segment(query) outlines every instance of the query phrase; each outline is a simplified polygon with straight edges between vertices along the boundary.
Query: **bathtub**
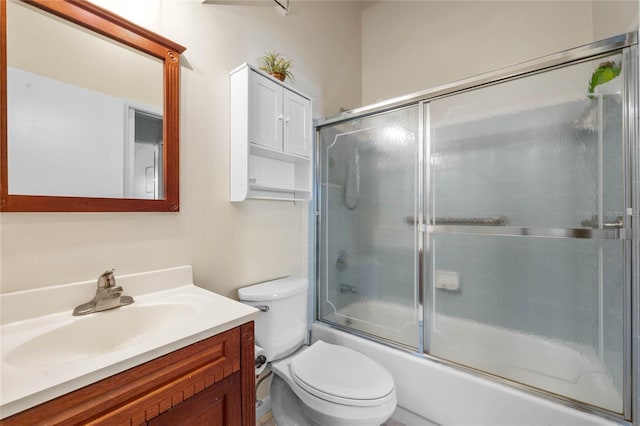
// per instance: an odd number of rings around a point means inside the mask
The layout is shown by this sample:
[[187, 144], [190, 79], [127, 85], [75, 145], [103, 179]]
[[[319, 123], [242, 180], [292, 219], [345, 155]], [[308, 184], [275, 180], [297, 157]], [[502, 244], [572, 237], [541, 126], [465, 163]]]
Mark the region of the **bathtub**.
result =
[[[323, 316], [326, 321], [355, 329], [370, 334], [404, 344], [411, 347], [418, 347], [419, 331], [417, 312], [409, 306], [373, 299], [361, 298], [341, 308], [333, 308], [333, 312]], [[367, 320], [373, 318], [385, 318], [382, 322]]]
[[[490, 426], [503, 425], [507, 426], [528, 425], [613, 425], [617, 424], [601, 417], [587, 413], [485, 378], [434, 361], [426, 358], [390, 347], [341, 331], [316, 321], [312, 326], [312, 342], [319, 340], [349, 347], [367, 355], [387, 368], [393, 376], [396, 384], [399, 405], [404, 413], [402, 417], [415, 419], [403, 422], [408, 425], [428, 424]], [[455, 321], [446, 325], [446, 321], [437, 325], [440, 327], [456, 327]], [[474, 330], [478, 332], [485, 332], [487, 338], [491, 338], [490, 334], [497, 330]], [[589, 357], [578, 359], [582, 362], [589, 362]], [[453, 350], [450, 344], [445, 350]], [[475, 339], [482, 338], [476, 334]]]

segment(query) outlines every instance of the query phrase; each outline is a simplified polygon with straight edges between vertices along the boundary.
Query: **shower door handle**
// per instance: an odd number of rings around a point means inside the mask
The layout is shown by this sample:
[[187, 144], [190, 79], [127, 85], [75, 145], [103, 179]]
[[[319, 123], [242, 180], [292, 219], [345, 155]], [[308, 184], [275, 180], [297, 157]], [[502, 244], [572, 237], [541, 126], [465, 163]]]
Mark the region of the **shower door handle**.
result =
[[[603, 222], [602, 225], [603, 229], [619, 229], [624, 227], [624, 220], [623, 216], [618, 216], [614, 222]], [[589, 227], [597, 230], [600, 226], [598, 215], [593, 215], [590, 219], [584, 220], [580, 223], [582, 227]]]
[[[474, 226], [507, 226], [510, 224], [510, 220], [505, 216], [496, 216], [492, 217], [436, 217], [433, 224], [440, 225], [451, 225]], [[404, 221], [406, 225], [414, 225], [418, 224], [418, 219], [413, 216], [405, 216]]]

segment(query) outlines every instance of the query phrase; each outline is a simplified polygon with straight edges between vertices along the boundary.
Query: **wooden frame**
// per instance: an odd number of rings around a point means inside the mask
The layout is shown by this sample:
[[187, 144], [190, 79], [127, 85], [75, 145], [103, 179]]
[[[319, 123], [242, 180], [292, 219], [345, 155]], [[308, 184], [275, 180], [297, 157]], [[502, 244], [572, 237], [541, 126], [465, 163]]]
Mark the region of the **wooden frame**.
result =
[[7, 90], [6, 1], [2, 0], [0, 4], [0, 105], [2, 112], [0, 119], [0, 212], [142, 212], [179, 211], [179, 88], [180, 54], [187, 49], [178, 44], [128, 21], [109, 11], [83, 0], [21, 0], [26, 3], [160, 59], [163, 61], [163, 92], [164, 182], [165, 199], [159, 200], [49, 196], [13, 195], [8, 193], [7, 114]]
[[241, 372], [241, 397], [242, 425], [247, 426], [256, 426], [256, 387], [255, 364], [255, 357], [254, 322], [244, 323], [240, 328], [240, 350]]

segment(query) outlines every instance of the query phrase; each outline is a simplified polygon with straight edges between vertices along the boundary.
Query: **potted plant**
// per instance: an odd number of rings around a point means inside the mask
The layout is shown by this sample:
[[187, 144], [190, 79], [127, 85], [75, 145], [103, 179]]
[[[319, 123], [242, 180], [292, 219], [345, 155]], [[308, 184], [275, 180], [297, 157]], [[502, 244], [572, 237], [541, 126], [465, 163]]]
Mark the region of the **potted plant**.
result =
[[264, 56], [260, 60], [260, 64], [259, 68], [271, 75], [278, 80], [283, 81], [287, 78], [294, 80], [293, 75], [290, 70], [291, 66], [291, 61], [286, 59], [281, 53], [273, 52], [266, 52]]
[[588, 90], [590, 98], [593, 98], [594, 92], [596, 86], [601, 85], [610, 81], [614, 79], [620, 75], [621, 71], [621, 65], [616, 63], [615, 61], [607, 61], [600, 64], [598, 68], [593, 72], [589, 85]]

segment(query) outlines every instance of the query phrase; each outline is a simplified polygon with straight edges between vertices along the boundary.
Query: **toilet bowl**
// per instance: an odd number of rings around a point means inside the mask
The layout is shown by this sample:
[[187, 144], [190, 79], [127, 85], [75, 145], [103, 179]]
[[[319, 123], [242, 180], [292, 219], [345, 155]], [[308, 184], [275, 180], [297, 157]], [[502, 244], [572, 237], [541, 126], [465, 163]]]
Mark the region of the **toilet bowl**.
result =
[[257, 307], [262, 311], [255, 321], [255, 342], [266, 351], [274, 375], [271, 386], [271, 401], [274, 418], [279, 426], [378, 426], [387, 420], [396, 408], [397, 400], [395, 386], [392, 376], [386, 369], [371, 359], [353, 349], [318, 341], [309, 346], [303, 346], [307, 335], [307, 302], [308, 280], [285, 278], [238, 289], [238, 297], [243, 302]]
[[348, 348], [318, 341], [309, 347], [305, 347], [300, 351], [289, 357], [272, 364], [272, 370], [275, 374], [271, 389], [271, 399], [274, 418], [278, 424], [286, 425], [291, 418], [293, 410], [291, 397], [285, 392], [293, 392], [297, 399], [296, 411], [310, 421], [296, 420], [300, 425], [365, 426], [378, 426], [388, 419], [396, 408], [397, 400], [394, 382], [388, 371], [364, 355]]

